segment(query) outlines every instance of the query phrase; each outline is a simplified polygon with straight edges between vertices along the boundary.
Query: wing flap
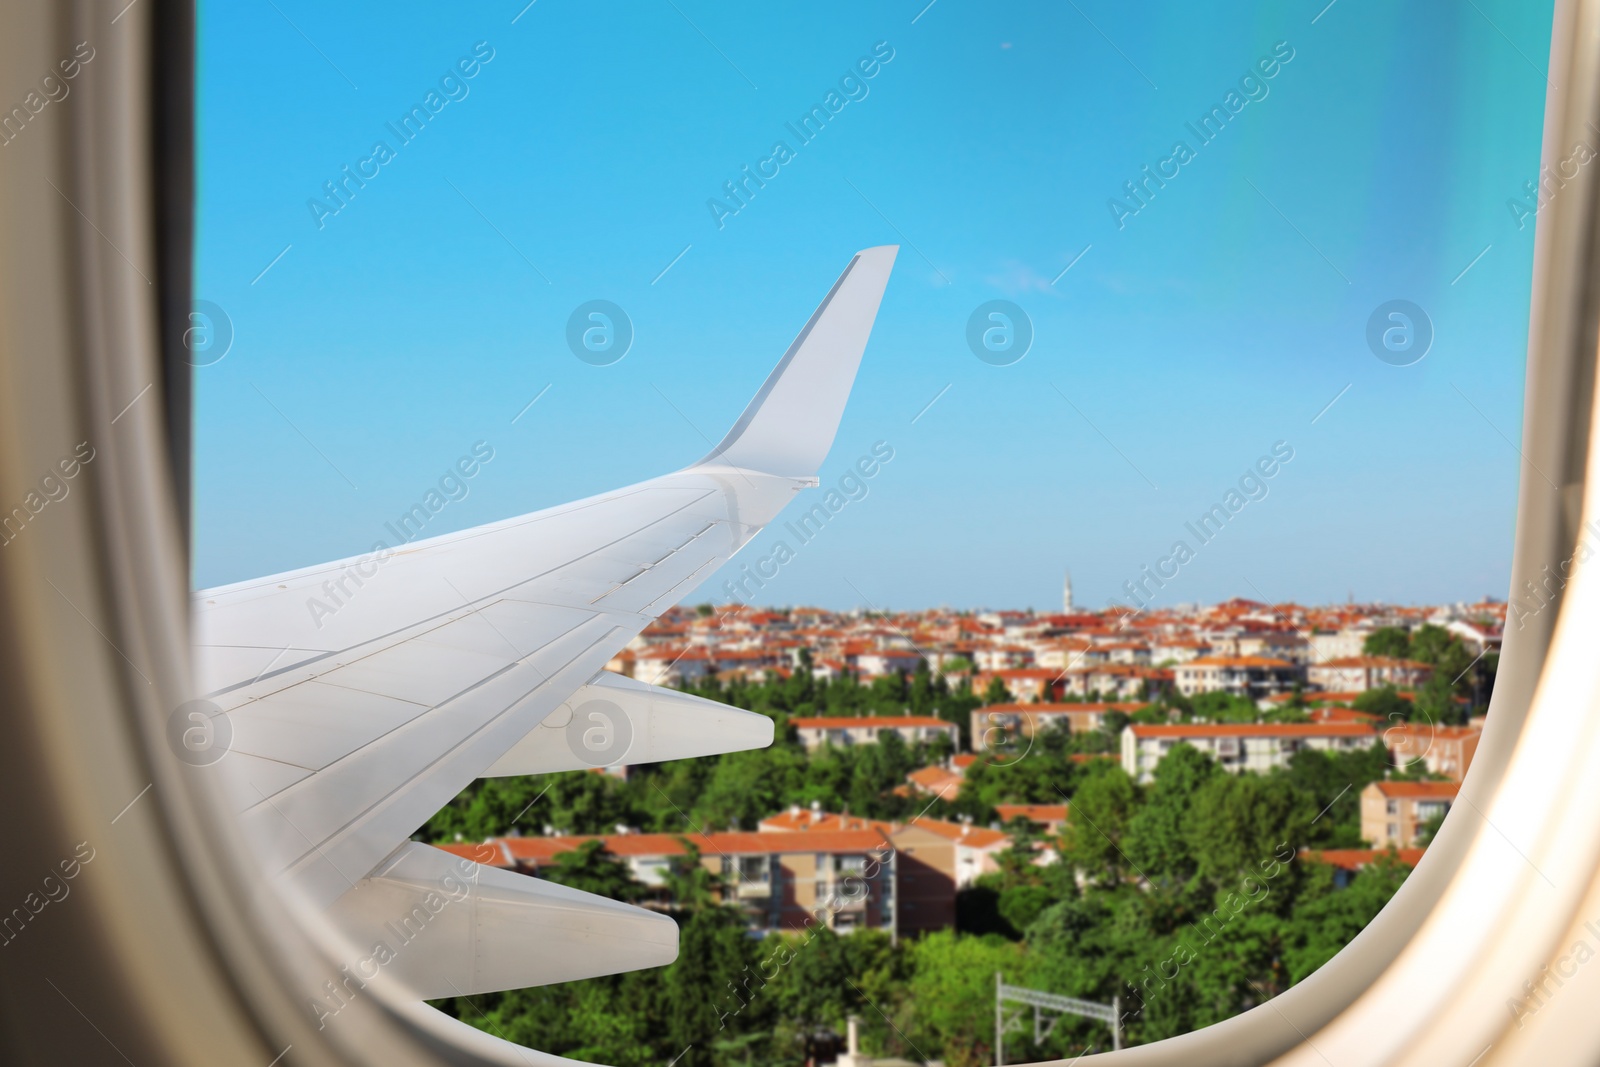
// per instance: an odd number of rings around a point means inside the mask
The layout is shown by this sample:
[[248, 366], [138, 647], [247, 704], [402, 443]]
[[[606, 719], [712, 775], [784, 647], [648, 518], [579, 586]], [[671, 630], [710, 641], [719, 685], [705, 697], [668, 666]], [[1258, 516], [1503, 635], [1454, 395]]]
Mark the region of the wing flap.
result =
[[559, 703], [599, 669], [626, 637], [600, 616], [541, 650], [539, 654], [500, 672], [400, 728], [374, 740], [313, 775], [260, 802], [243, 815], [244, 830], [271, 876], [290, 878], [318, 903], [329, 904], [389, 853]]
[[427, 999], [476, 994], [583, 979], [672, 963], [678, 952], [678, 927], [669, 917], [540, 879], [487, 867], [426, 845], [409, 842], [335, 904], [328, 916], [355, 946], [389, 961], [369, 969], [414, 998]]
[[485, 777], [538, 774], [605, 766], [630, 766], [766, 747], [772, 743], [775, 728], [771, 718], [685, 693], [654, 686], [604, 671], [593, 681], [583, 686], [483, 773]]

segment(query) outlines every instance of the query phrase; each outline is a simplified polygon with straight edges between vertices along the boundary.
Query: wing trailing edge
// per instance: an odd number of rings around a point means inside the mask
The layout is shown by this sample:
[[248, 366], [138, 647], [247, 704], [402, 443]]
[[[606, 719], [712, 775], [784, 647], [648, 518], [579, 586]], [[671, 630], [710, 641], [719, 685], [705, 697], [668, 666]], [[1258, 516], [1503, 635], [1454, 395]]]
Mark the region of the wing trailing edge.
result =
[[379, 974], [407, 997], [434, 999], [551, 984], [670, 964], [678, 954], [678, 927], [670, 917], [541, 879], [480, 864], [432, 846], [409, 841], [333, 905], [327, 918], [364, 954], [355, 971], [367, 981]]

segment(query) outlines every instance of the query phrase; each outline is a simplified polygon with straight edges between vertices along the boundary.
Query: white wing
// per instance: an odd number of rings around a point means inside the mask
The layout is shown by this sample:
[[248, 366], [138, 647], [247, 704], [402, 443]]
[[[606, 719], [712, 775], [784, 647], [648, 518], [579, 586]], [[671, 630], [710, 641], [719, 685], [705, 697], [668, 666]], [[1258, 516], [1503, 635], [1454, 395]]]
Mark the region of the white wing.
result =
[[268, 874], [301, 890], [361, 945], [410, 916], [427, 893], [454, 902], [458, 883], [473, 903], [425, 926], [426, 949], [407, 948], [394, 971], [415, 994], [432, 997], [518, 987], [670, 962], [676, 955], [676, 928], [667, 918], [539, 881], [471, 865], [407, 838], [475, 778], [702, 755], [770, 744], [770, 719], [605, 674], [602, 666], [649, 623], [725, 562], [810, 484], [831, 445], [898, 249], [888, 246], [858, 252], [728, 435], [707, 457], [684, 470], [586, 500], [373, 554], [197, 593], [193, 600], [201, 689], [216, 706], [210, 726], [230, 747], [214, 768]]

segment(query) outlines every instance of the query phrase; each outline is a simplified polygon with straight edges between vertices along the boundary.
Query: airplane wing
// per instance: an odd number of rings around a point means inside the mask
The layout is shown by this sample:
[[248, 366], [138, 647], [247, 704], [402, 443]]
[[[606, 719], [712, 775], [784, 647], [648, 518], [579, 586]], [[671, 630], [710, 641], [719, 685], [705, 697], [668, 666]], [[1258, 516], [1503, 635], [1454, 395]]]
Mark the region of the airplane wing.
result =
[[408, 838], [477, 777], [640, 763], [766, 746], [773, 737], [768, 718], [605, 673], [603, 666], [657, 616], [721, 566], [815, 478], [834, 437], [898, 249], [886, 245], [857, 253], [724, 440], [700, 462], [674, 473], [570, 504], [368, 554], [194, 594], [193, 609], [201, 700], [190, 709], [199, 733], [226, 753], [210, 767], [269, 877], [302, 892], [358, 944], [403, 937], [414, 925], [428, 947], [406, 949], [391, 970], [413, 994], [434, 997], [521, 987], [667, 963], [677, 956], [676, 926], [664, 916], [466, 861]]

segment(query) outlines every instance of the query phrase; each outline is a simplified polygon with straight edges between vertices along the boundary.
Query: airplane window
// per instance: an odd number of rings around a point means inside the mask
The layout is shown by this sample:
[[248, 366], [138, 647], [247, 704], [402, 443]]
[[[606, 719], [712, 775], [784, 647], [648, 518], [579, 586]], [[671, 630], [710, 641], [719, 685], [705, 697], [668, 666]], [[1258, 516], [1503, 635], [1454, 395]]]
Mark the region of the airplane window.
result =
[[384, 13], [272, 1], [199, 4], [195, 303], [186, 340], [195, 377], [194, 599], [200, 695], [171, 720], [173, 751], [215, 776], [271, 882], [315, 907], [363, 950], [304, 1002], [313, 1024], [330, 1027], [371, 982], [391, 986], [503, 1041], [596, 1063], [1018, 1063], [1149, 1043], [1228, 1019], [1304, 981], [1373, 920], [1442, 829], [1478, 749], [1504, 636], [1538, 618], [1571, 574], [1564, 564], [1523, 590], [1509, 587], [1518, 485], [1547, 477], [1519, 451], [1535, 221], [1597, 153], [1583, 140], [1540, 169], [1552, 4], [1393, 9], [1353, 1], [1133, 11], [1091, 0], [998, 9], [936, 1], [752, 11], [698, 0], [622, 5], [505, 2]]

